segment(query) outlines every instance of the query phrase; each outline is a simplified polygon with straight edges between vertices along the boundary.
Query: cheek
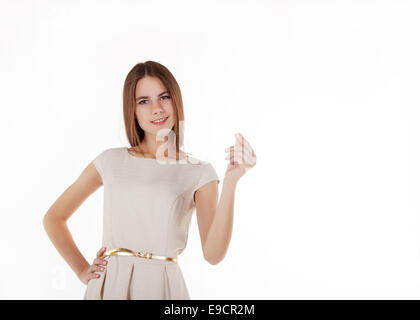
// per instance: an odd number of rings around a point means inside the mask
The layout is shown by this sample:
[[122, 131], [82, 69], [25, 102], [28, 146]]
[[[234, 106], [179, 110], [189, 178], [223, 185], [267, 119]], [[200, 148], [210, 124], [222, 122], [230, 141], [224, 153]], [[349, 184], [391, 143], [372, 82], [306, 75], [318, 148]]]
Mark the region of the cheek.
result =
[[171, 117], [173, 122], [175, 123], [176, 121], [176, 113], [173, 107], [171, 106], [167, 111], [167, 112]]
[[166, 112], [172, 116], [175, 116], [176, 114], [175, 109], [172, 104], [173, 103], [169, 103], [166, 109]]
[[146, 121], [146, 115], [145, 117], [144, 112], [144, 111], [140, 109], [142, 108], [137, 107], [135, 112], [137, 119], [138, 122], [143, 123]]

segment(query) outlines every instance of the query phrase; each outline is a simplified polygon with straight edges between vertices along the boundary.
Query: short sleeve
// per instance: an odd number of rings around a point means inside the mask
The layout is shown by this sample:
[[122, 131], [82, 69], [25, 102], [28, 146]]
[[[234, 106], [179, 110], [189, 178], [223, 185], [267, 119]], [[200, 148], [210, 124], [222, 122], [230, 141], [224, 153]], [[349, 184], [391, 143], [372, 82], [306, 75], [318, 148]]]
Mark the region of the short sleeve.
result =
[[105, 178], [105, 172], [106, 156], [108, 152], [107, 151], [109, 150], [105, 150], [95, 157], [92, 161], [96, 169], [100, 175], [103, 182], [104, 182]]
[[194, 189], [194, 193], [203, 186], [208, 183], [216, 179], [218, 184], [220, 181], [218, 177], [217, 173], [213, 166], [212, 167], [211, 163], [207, 162], [208, 163], [204, 164], [202, 168], [200, 177]]

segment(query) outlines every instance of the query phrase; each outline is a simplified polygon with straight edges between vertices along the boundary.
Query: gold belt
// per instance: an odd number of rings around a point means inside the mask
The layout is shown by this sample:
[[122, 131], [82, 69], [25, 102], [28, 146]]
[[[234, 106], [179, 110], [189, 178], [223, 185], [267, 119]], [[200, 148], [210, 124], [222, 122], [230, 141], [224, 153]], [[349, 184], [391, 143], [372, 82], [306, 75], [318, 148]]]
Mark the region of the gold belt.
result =
[[125, 256], [133, 256], [148, 259], [152, 259], [165, 260], [170, 261], [177, 262], [177, 258], [172, 258], [163, 256], [155, 255], [151, 253], [146, 253], [133, 251], [125, 248], [117, 248], [106, 251], [101, 257], [101, 260], [107, 256], [118, 256], [116, 255]]

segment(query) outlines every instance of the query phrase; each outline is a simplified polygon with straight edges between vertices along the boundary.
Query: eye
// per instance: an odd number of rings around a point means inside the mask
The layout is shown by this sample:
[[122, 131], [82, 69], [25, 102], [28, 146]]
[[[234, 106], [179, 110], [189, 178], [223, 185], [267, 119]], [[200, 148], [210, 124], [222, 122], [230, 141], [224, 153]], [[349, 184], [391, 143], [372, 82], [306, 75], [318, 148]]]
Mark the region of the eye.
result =
[[[142, 102], [149, 101], [147, 100], [142, 100], [137, 104], [145, 104]], [[164, 98], [170, 99], [170, 96], [168, 95], [164, 96], [161, 97]]]

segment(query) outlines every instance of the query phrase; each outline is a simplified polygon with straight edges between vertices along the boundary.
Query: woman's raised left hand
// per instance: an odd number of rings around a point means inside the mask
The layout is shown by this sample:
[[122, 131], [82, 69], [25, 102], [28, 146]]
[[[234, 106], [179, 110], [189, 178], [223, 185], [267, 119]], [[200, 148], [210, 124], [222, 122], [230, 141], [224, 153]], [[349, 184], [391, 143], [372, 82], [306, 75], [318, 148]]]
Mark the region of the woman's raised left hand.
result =
[[236, 182], [249, 170], [255, 166], [256, 162], [256, 155], [251, 146], [249, 142], [238, 132], [235, 136], [235, 145], [227, 148], [225, 150], [228, 154], [225, 159], [230, 160], [225, 174], [225, 177], [232, 179]]

